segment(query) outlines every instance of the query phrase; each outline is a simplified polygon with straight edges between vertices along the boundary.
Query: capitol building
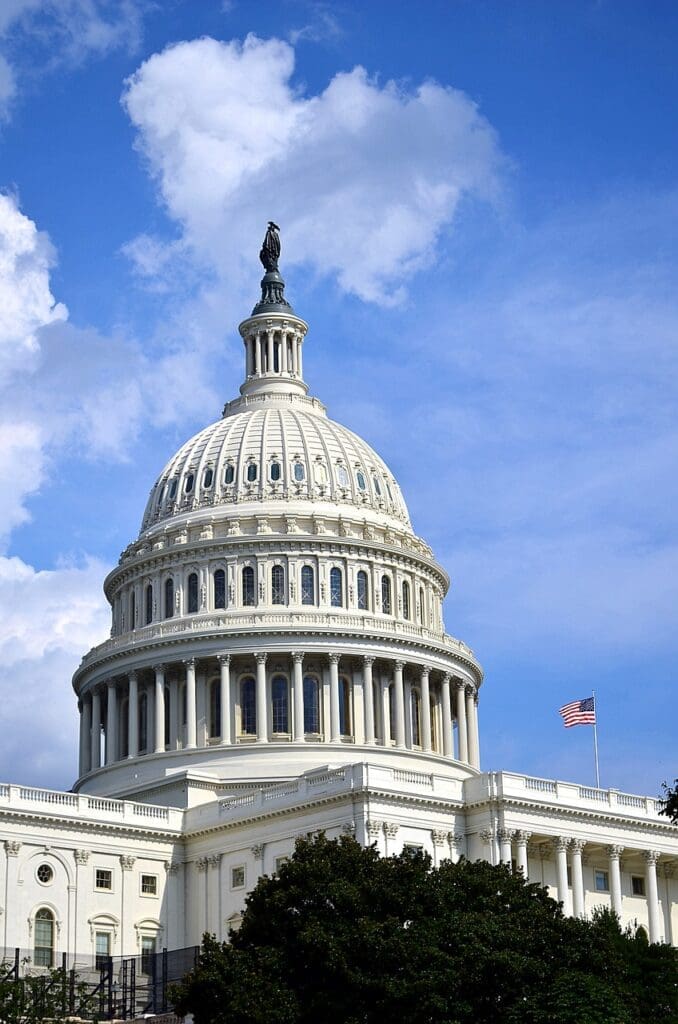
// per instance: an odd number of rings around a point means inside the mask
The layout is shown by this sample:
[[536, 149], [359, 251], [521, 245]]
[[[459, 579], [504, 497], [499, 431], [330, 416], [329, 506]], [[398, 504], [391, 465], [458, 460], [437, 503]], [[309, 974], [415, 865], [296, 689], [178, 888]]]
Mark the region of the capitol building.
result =
[[441, 610], [450, 580], [424, 539], [415, 534], [400, 486], [381, 457], [350, 429], [333, 421], [304, 381], [303, 352], [309, 325], [288, 304], [278, 266], [279, 237], [271, 224], [260, 256], [265, 269], [260, 300], [239, 326], [244, 352], [244, 382], [219, 419], [186, 442], [163, 466], [151, 488], [139, 531], [103, 584], [111, 610], [111, 636], [86, 654], [72, 679], [80, 718], [79, 776], [69, 793], [0, 783], [0, 927], [6, 956], [20, 948], [38, 965], [74, 964], [91, 957], [135, 956], [198, 945], [205, 930], [225, 939], [239, 923], [246, 896], [262, 874], [272, 874], [291, 854], [297, 837], [322, 830], [332, 838], [346, 833], [388, 855], [413, 847], [425, 849], [435, 862], [463, 857], [511, 864], [563, 903], [566, 914], [584, 915], [600, 904], [644, 928], [650, 940], [678, 944], [678, 831], [659, 811], [654, 798], [513, 773], [482, 771], [482, 702], [491, 699], [476, 652], [446, 631]]

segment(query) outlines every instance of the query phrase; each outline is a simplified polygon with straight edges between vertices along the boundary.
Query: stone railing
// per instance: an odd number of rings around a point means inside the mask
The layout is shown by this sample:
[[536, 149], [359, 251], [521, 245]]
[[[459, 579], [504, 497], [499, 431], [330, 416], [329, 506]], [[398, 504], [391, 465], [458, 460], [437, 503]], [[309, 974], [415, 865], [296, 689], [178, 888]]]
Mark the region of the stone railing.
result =
[[118, 823], [145, 828], [156, 827], [162, 831], [181, 832], [184, 811], [174, 808], [92, 796], [85, 794], [51, 790], [7, 784], [0, 787], [0, 810], [54, 813], [62, 820], [77, 819], [93, 820], [102, 823]]
[[594, 807], [598, 810], [607, 809], [628, 815], [662, 820], [659, 814], [660, 802], [652, 797], [622, 793], [617, 790], [583, 786], [576, 784], [504, 772], [491, 772], [467, 781], [465, 785], [465, 796], [470, 803], [481, 802], [488, 799], [520, 798], [576, 807]]

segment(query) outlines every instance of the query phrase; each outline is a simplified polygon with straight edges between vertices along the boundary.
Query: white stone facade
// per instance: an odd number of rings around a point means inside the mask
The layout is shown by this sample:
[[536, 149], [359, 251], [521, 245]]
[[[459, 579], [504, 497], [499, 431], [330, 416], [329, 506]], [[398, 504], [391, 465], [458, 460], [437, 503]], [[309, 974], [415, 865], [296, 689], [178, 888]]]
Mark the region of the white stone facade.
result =
[[247, 366], [241, 397], [225, 406], [224, 417], [181, 447], [153, 486], [138, 537], [104, 583], [112, 611], [111, 637], [85, 656], [73, 680], [80, 713], [80, 774], [72, 793], [0, 785], [0, 922], [5, 950], [33, 951], [37, 962], [68, 961], [198, 944], [205, 929], [225, 938], [238, 921], [248, 889], [292, 853], [295, 837], [324, 829], [330, 837], [347, 832], [389, 854], [415, 844], [435, 859], [464, 856], [509, 863], [548, 887], [569, 913], [584, 914], [601, 903], [645, 927], [651, 940], [678, 943], [678, 830], [661, 817], [653, 799], [510, 774], [480, 772], [478, 706], [483, 671], [470, 648], [444, 631], [441, 606], [450, 581], [426, 544], [414, 534], [400, 489], [384, 462], [360, 438], [328, 419], [321, 403], [308, 396], [302, 373], [302, 347], [308, 325], [278, 305], [241, 323]]

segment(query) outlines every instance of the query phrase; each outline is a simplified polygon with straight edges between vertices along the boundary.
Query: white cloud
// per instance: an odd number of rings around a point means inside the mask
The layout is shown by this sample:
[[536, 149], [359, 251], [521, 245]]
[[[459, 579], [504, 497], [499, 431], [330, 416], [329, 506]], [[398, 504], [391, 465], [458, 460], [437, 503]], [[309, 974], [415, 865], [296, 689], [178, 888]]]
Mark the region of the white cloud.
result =
[[250, 251], [267, 215], [283, 225], [286, 264], [308, 263], [320, 274], [335, 274], [342, 288], [367, 300], [388, 304], [403, 298], [407, 277], [432, 258], [440, 232], [452, 221], [460, 202], [466, 195], [491, 199], [497, 195], [502, 161], [494, 131], [465, 93], [429, 81], [410, 91], [391, 81], [382, 85], [361, 67], [336, 75], [322, 93], [307, 98], [293, 85], [294, 51], [286, 42], [249, 36], [245, 41], [224, 43], [208, 38], [177, 44], [148, 59], [128, 81], [123, 100], [170, 216], [181, 225], [186, 246], [232, 279], [239, 273], [239, 253]]

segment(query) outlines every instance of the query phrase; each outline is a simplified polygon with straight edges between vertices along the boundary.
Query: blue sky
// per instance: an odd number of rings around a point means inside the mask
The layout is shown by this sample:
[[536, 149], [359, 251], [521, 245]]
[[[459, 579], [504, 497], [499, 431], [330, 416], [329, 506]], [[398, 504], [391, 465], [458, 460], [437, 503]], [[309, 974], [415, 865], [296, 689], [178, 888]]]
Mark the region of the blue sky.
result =
[[555, 711], [569, 699], [598, 693], [602, 784], [653, 795], [678, 769], [675, 750], [678, 577], [677, 501], [676, 75], [678, 11], [674, 3], [551, 2], [337, 3], [194, 0], [5, 0], [0, 9], [0, 642], [4, 698], [0, 778], [67, 788], [76, 774], [76, 716], [69, 678], [82, 653], [109, 631], [100, 581], [138, 529], [148, 490], [165, 461], [184, 439], [217, 417], [242, 380], [239, 322], [254, 304], [260, 273], [257, 252], [269, 216], [281, 224], [287, 294], [311, 327], [305, 350], [305, 376], [333, 417], [363, 435], [388, 462], [402, 485], [416, 530], [429, 541], [454, 581], [446, 602], [446, 628], [472, 645], [487, 671], [480, 704], [483, 766], [592, 783], [591, 729], [564, 730]]

